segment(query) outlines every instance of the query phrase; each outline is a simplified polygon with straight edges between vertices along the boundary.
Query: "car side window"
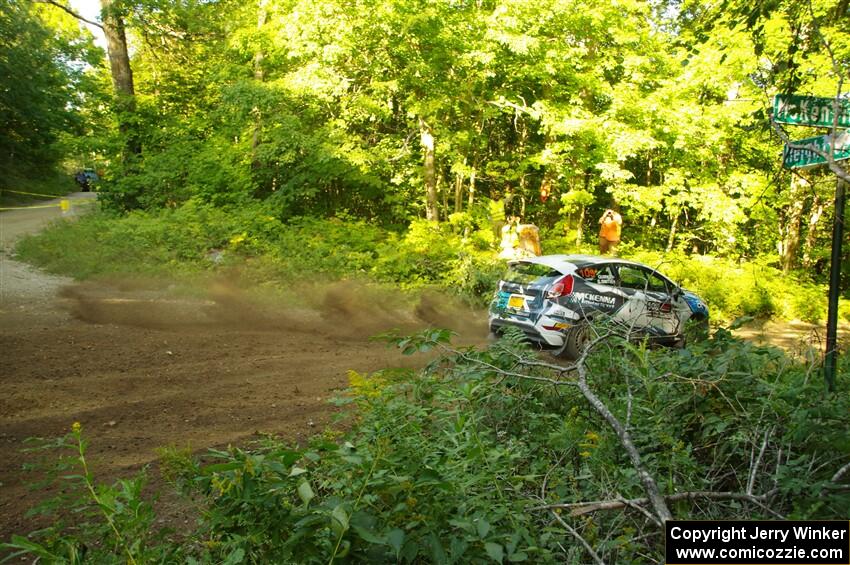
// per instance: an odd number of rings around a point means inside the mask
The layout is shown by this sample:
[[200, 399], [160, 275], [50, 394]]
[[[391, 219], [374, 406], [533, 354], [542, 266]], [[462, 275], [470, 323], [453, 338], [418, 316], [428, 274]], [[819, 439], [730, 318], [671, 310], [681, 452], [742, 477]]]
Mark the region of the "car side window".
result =
[[648, 284], [648, 290], [659, 292], [669, 292], [668, 284], [667, 281], [654, 272], [650, 272], [647, 276]]
[[626, 265], [621, 265], [619, 268], [619, 272], [620, 284], [622, 287], [640, 290], [645, 290], [648, 284], [646, 275], [642, 270]]

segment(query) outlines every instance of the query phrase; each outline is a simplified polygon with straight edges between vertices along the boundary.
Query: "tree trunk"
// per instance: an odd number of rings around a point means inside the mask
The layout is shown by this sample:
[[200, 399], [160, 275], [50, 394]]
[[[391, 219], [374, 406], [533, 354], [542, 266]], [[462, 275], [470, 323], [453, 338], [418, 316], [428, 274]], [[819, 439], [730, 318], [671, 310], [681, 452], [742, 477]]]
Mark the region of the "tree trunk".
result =
[[580, 207], [580, 211], [577, 229], [576, 238], [576, 244], [581, 245], [583, 238], [583, 224], [585, 219], [586, 207], [582, 204]]
[[679, 214], [677, 214], [673, 219], [669, 234], [668, 239], [666, 250], [669, 253], [673, 248], [675, 242], [675, 238], [678, 224]]
[[437, 176], [437, 186], [438, 192], [442, 197], [442, 212], [445, 219], [450, 215], [448, 199], [448, 189], [446, 181], [444, 174], [444, 172], [441, 168]]
[[426, 219], [430, 221], [439, 221], [438, 208], [438, 202], [436, 182], [435, 153], [433, 134], [429, 125], [421, 118], [419, 118], [420, 134], [421, 144], [424, 151], [424, 178], [426, 193]]
[[462, 212], [463, 204], [462, 196], [463, 184], [463, 175], [460, 173], [456, 173], [455, 185], [454, 202], [454, 212], [458, 213]]
[[817, 228], [824, 211], [823, 201], [819, 195], [815, 194], [808, 222], [808, 228], [804, 245], [803, 257], [802, 261], [804, 266], [808, 268], [812, 267], [814, 263], [812, 256], [817, 238]]
[[474, 168], [471, 171], [469, 180], [468, 203], [468, 207], [471, 208], [474, 202], [475, 190], [476, 172]]
[[[262, 166], [257, 157], [257, 149], [260, 144], [260, 137], [262, 126], [262, 117], [259, 108], [255, 106], [251, 111], [256, 121], [254, 127], [252, 139], [251, 161], [253, 169], [258, 169]], [[255, 52], [253, 57], [254, 79], [258, 82], [263, 83], [265, 78], [263, 65], [264, 59], [264, 51], [259, 47]], [[260, 33], [266, 22], [267, 16], [267, 6], [268, 0], [260, 0], [258, 10], [257, 31]]]
[[798, 175], [792, 175], [790, 187], [789, 204], [786, 211], [784, 239], [781, 252], [781, 264], [784, 272], [790, 272], [796, 264], [796, 259], [800, 243], [800, 235], [805, 197], [804, 191], [807, 181]]
[[116, 111], [118, 118], [119, 130], [126, 138], [124, 160], [141, 152], [141, 148], [138, 135], [133, 125], [134, 120], [132, 116], [136, 110], [136, 104], [133, 77], [128, 52], [123, 17], [115, 5], [113, 0], [100, 0], [102, 9], [103, 29], [107, 44], [108, 56], [113, 86], [116, 97]]
[[[554, 163], [546, 163], [543, 178], [541, 182], [539, 195], [541, 202], [546, 202], [551, 195], [554, 188], [556, 177], [556, 171]], [[550, 149], [553, 139], [551, 135], [547, 134], [545, 137], [544, 146], [544, 153], [549, 154], [553, 153]]]

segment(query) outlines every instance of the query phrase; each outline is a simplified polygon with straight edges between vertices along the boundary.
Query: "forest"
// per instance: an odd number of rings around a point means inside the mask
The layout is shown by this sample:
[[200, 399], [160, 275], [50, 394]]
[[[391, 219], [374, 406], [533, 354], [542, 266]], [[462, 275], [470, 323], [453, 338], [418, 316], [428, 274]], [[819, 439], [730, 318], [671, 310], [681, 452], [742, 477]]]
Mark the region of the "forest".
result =
[[[769, 110], [773, 94], [790, 92], [831, 97], [841, 94], [847, 71], [846, 7], [843, 2], [782, 3], [620, 2], [380, 2], [105, 2], [103, 28], [112, 31], [108, 58], [73, 16], [51, 4], [5, 0], [2, 28], [9, 39], [3, 46], [4, 80], [15, 87], [3, 90], [2, 160], [8, 177], [43, 178], [58, 167], [92, 167], [106, 172], [101, 197], [110, 210], [155, 212], [191, 204], [223, 208], [259, 205], [276, 219], [351, 217], [398, 232], [418, 219], [459, 225], [487, 215], [488, 203], [506, 203], [507, 213], [538, 225], [562, 247], [593, 241], [600, 211], [616, 205], [626, 218], [624, 241], [641, 248], [751, 260], [760, 258], [777, 267], [817, 279], [827, 270], [832, 199], [837, 173], [823, 167], [792, 172], [781, 168], [782, 140], [770, 125]], [[812, 136], [805, 128], [792, 128], [795, 138]]]
[[[87, 440], [80, 425], [41, 446], [66, 452], [65, 467], [81, 464], [79, 512], [92, 521], [76, 529], [59, 520], [49, 531], [11, 538], [4, 551], [37, 555], [49, 562], [582, 562], [653, 563], [663, 559], [663, 523], [669, 519], [844, 519], [848, 517], [848, 360], [839, 360], [838, 395], [825, 393], [813, 364], [736, 338], [730, 331], [753, 318], [823, 322], [837, 182], [850, 182], [847, 160], [794, 169], [783, 168], [783, 145], [825, 133], [823, 128], [782, 125], [774, 120], [774, 96], [796, 94], [846, 100], [850, 78], [850, 2], [844, 0], [100, 0], [100, 16], [91, 21], [65, 0], [0, 0], [0, 187], [44, 194], [73, 191], [73, 172], [90, 167], [99, 173], [97, 211], [20, 241], [16, 253], [33, 264], [80, 279], [118, 273], [184, 278], [233, 267], [254, 284], [354, 278], [410, 291], [437, 288], [479, 308], [486, 305], [505, 266], [498, 254], [499, 225], [511, 217], [539, 226], [543, 253], [595, 253], [600, 214], [611, 207], [623, 216], [622, 256], [656, 266], [704, 298], [712, 311], [713, 334], [684, 352], [657, 350], [609, 336], [568, 370], [538, 359], [517, 334], [477, 351], [454, 345], [446, 329], [382, 337], [408, 353], [426, 352], [429, 362], [420, 373], [395, 369], [349, 374], [351, 388], [336, 401], [358, 415], [299, 447], [274, 438], [210, 451], [204, 458], [164, 447], [160, 465], [169, 483], [203, 504], [193, 536], [155, 531], [156, 513], [144, 498], [145, 475], [100, 485], [86, 468]], [[850, 251], [846, 229], [840, 281], [842, 323], [850, 322]], [[850, 108], [836, 101], [835, 134]], [[100, 28], [106, 40], [102, 48], [86, 24]]]

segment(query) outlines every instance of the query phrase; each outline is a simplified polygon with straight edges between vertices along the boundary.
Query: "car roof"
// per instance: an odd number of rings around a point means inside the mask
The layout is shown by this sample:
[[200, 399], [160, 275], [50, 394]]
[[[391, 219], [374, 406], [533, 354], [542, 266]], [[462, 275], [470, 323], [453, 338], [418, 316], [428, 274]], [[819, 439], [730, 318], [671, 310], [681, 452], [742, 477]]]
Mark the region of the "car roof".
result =
[[526, 258], [511, 262], [514, 263], [524, 262], [543, 265], [567, 273], [583, 267], [605, 263], [608, 264], [623, 264], [647, 267], [644, 265], [631, 261], [612, 257], [576, 254], [572, 255], [565, 255], [546, 255]]

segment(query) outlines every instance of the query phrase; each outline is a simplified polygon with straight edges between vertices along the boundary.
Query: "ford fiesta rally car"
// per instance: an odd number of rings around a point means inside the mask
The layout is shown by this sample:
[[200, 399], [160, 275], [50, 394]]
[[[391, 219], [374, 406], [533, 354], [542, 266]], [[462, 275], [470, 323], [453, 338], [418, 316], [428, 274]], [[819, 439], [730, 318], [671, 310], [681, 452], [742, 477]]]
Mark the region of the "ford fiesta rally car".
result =
[[575, 359], [581, 354], [588, 322], [605, 319], [622, 326], [633, 337], [646, 337], [657, 343], [681, 347], [685, 344], [684, 331], [686, 324], [695, 323], [707, 325], [709, 310], [698, 296], [680, 287], [650, 267], [634, 262], [608, 257], [577, 255], [547, 255], [510, 262], [506, 273], [500, 281], [489, 311], [489, 325], [491, 333], [500, 334], [507, 327], [516, 327], [523, 331], [530, 340], [548, 347], [556, 348], [555, 355]]

